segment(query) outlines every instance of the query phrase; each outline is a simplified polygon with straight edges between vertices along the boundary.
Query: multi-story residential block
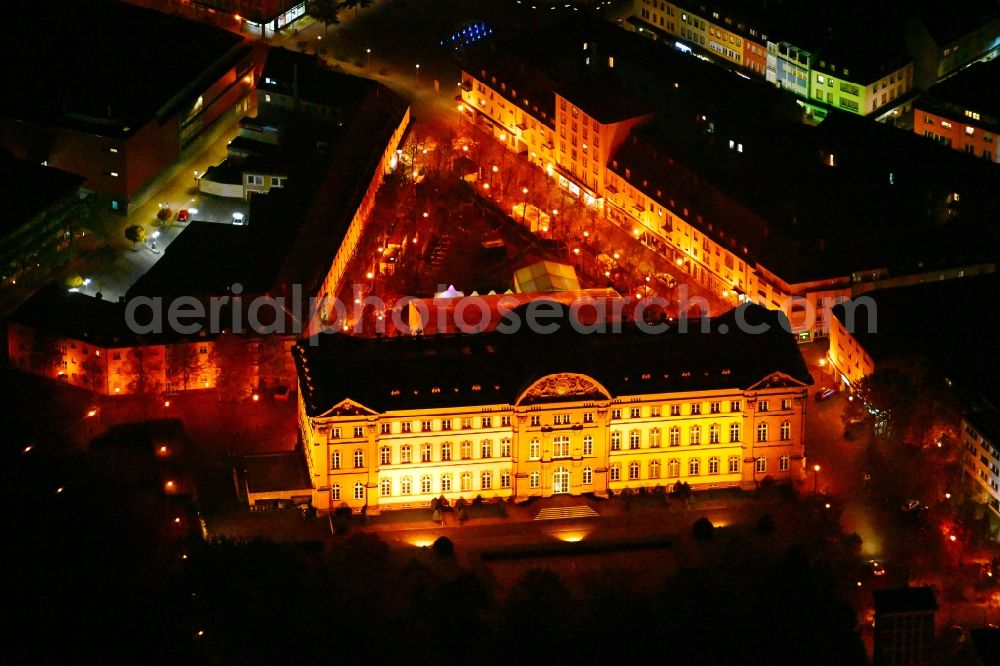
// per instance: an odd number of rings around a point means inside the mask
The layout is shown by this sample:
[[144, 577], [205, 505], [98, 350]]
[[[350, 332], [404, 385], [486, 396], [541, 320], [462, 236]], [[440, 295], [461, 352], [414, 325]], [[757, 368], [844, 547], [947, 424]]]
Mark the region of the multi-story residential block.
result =
[[984, 404], [975, 411], [963, 415], [961, 436], [965, 447], [963, 454], [963, 467], [976, 488], [977, 498], [1000, 518], [1000, 413], [989, 404]]
[[[26, 34], [13, 34], [3, 42], [3, 61], [17, 64], [6, 75], [12, 93], [0, 114], [0, 145], [15, 156], [55, 167], [85, 177], [84, 187], [98, 194], [110, 210], [126, 213], [144, 202], [171, 177], [182, 159], [199, 153], [249, 106], [258, 68], [253, 49], [237, 34], [156, 11], [116, 2], [60, 4], [61, 20], [47, 27], [47, 38], [74, 56], [60, 59], [33, 57], [38, 48], [37, 40]], [[21, 15], [25, 21], [46, 21], [45, 9], [33, 4], [30, 11]], [[150, 47], [161, 42], [169, 35], [170, 48]]]
[[932, 588], [927, 587], [913, 588], [897, 588], [874, 591], [875, 615], [873, 661], [876, 666], [928, 666], [934, 662], [935, 613], [938, 608]]
[[[425, 506], [434, 498], [524, 498], [559, 494], [614, 493], [686, 482], [697, 488], [752, 486], [767, 477], [787, 481], [804, 468], [804, 398], [811, 378], [779, 315], [750, 305], [711, 321], [710, 331], [646, 333], [632, 323], [619, 332], [584, 334], [573, 330], [568, 318], [556, 319], [560, 329], [549, 334], [533, 333], [526, 324], [510, 335], [493, 332], [470, 336], [400, 337], [376, 340], [334, 335], [321, 337], [318, 346], [298, 345], [294, 351], [300, 378], [299, 427], [313, 485], [313, 505], [325, 511], [347, 505], [356, 511]], [[739, 322], [745, 320], [768, 328], [756, 335]]]
[[7, 350], [11, 366], [16, 369], [60, 381], [102, 395], [150, 394], [216, 388], [219, 382], [220, 368], [227, 364], [240, 365], [239, 375], [245, 379], [245, 389], [293, 385], [294, 378], [289, 351], [294, 340], [291, 335], [270, 339], [255, 336], [227, 336], [220, 346], [219, 336], [206, 332], [187, 336], [175, 331], [164, 331], [144, 336], [128, 327], [123, 303], [114, 303], [86, 294], [51, 286], [42, 289], [11, 316], [8, 323]]
[[592, 77], [561, 87], [555, 91], [558, 140], [555, 166], [561, 187], [575, 196], [582, 198], [585, 204], [594, 205], [606, 189], [606, 166], [610, 158], [625, 140], [632, 128], [653, 118], [648, 106], [627, 91], [613, 77]]
[[711, 54], [722, 63], [745, 69], [760, 76], [765, 76], [767, 35], [759, 30], [749, 16], [752, 10], [738, 3], [723, 0], [707, 3], [668, 2], [661, 0], [636, 0], [629, 23], [635, 30], [653, 37], [669, 41], [676, 39], [683, 40], [675, 43], [682, 49], [698, 48], [700, 52]]
[[977, 63], [934, 86], [914, 104], [914, 132], [971, 155], [995, 162], [1000, 162], [1000, 91], [995, 83], [1000, 77], [1000, 57], [986, 63]]
[[913, 62], [901, 45], [894, 51], [879, 52], [862, 44], [850, 45], [834, 42], [820, 50], [812, 59], [810, 90], [809, 94], [812, 99], [837, 109], [863, 115], [874, 114], [887, 105], [893, 105], [909, 93], [913, 85]]
[[[828, 107], [865, 115], [895, 106], [912, 88], [924, 89], [954, 71], [1000, 47], [1000, 8], [989, 0], [959, 0], [958, 5], [941, 3], [908, 7], [893, 7], [860, 2], [826, 8], [779, 2], [734, 3], [729, 0], [691, 1], [636, 0], [626, 26], [642, 34], [712, 59], [723, 66], [736, 67], [764, 76], [769, 82], [807, 100], [807, 109], [816, 111], [821, 120]], [[846, 23], [845, 16], [858, 17]]]

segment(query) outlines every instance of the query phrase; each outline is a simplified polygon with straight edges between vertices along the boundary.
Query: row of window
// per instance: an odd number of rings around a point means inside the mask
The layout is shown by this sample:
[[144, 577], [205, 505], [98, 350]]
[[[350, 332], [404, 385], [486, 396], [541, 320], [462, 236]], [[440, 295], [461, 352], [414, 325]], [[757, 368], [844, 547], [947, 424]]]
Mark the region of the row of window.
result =
[[[420, 494], [428, 494], [434, 492], [451, 492], [454, 488], [454, 478], [452, 474], [446, 473], [440, 476], [438, 490], [434, 490], [433, 475], [427, 474], [420, 477], [416, 486], [412, 477], [404, 476], [399, 479], [398, 491], [400, 495], [411, 495], [416, 487]], [[479, 474], [479, 483], [478, 490], [490, 490], [494, 488], [494, 473], [490, 471], [484, 471]], [[380, 496], [385, 497], [393, 496], [393, 481], [390, 477], [381, 478], [379, 484]], [[464, 471], [459, 477], [461, 491], [473, 491], [473, 473]], [[499, 474], [499, 488], [506, 489], [511, 487], [511, 470], [502, 470]]]
[[[499, 449], [495, 448], [493, 440], [482, 440], [479, 445], [479, 457], [483, 459], [493, 458], [495, 453], [500, 457], [511, 457], [511, 439], [505, 438], [499, 442]], [[571, 457], [570, 436], [558, 436], [553, 438], [552, 458]], [[702, 444], [702, 427], [694, 424], [688, 430], [687, 444], [694, 446]], [[434, 444], [425, 443], [419, 446], [419, 461], [425, 463], [434, 461]], [[399, 464], [408, 464], [414, 461], [414, 448], [410, 445], [399, 446]], [[642, 448], [642, 432], [636, 429], [628, 432], [628, 449], [633, 450]], [[662, 444], [662, 432], [658, 427], [648, 432], [648, 448], [659, 448]], [[541, 460], [541, 441], [537, 438], [532, 438], [529, 443], [529, 460]], [[756, 429], [756, 441], [761, 443], [769, 441], [770, 427], [768, 423], [758, 423]], [[473, 459], [473, 443], [467, 440], [459, 443], [459, 455], [461, 460]], [[439, 460], [445, 462], [453, 460], [452, 442], [442, 442], [439, 448]], [[674, 426], [668, 430], [668, 444], [672, 447], [681, 446], [681, 428]], [[379, 449], [379, 464], [384, 465], [393, 464], [392, 447], [384, 446]], [[610, 446], [612, 451], [622, 451], [623, 431], [611, 431]], [[708, 427], [708, 444], [720, 444], [721, 428], [717, 423]], [[729, 426], [729, 443], [739, 443], [741, 436], [741, 424], [732, 422]], [[791, 440], [791, 421], [783, 421], [778, 428], [781, 442]], [[582, 456], [593, 456], [593, 436], [587, 435], [582, 438]], [[353, 454], [354, 468], [364, 468], [364, 450], [356, 449]], [[340, 469], [342, 465], [342, 453], [336, 450], [331, 453], [331, 469]]]
[[[452, 492], [454, 488], [454, 476], [446, 472], [440, 476], [437, 490], [435, 490], [433, 476], [429, 474], [420, 476], [416, 487], [411, 476], [400, 477], [398, 490], [400, 495], [411, 495], [417, 487], [420, 494], [429, 494], [433, 492]], [[484, 471], [479, 474], [479, 486], [475, 490], [492, 490], [494, 486], [494, 472]], [[666, 461], [666, 478], [680, 478], [681, 461], [677, 458]], [[459, 477], [459, 490], [465, 492], [474, 490], [473, 483], [474, 478], [472, 472], [463, 472]], [[661, 479], [661, 460], [651, 460], [647, 465], [647, 479]], [[690, 458], [687, 462], [687, 476], [699, 476], [702, 472], [702, 459]], [[721, 474], [721, 459], [713, 455], [707, 459], [707, 475]], [[641, 480], [641, 464], [634, 460], [627, 467], [627, 480]], [[393, 495], [393, 479], [381, 478], [379, 484], [380, 495], [387, 498]], [[511, 470], [502, 470], [499, 474], [499, 489], [511, 488]], [[727, 473], [740, 473], [740, 456], [729, 456], [727, 462]], [[529, 475], [529, 489], [540, 489], [541, 473], [535, 469]], [[759, 456], [754, 461], [756, 473], [767, 473], [767, 456]], [[610, 481], [622, 481], [622, 466], [617, 463], [610, 467]], [[582, 485], [593, 485], [593, 467], [582, 468]], [[779, 471], [788, 471], [790, 467], [790, 456], [782, 454], [779, 458]], [[364, 500], [364, 484], [359, 482], [354, 485], [354, 500]], [[335, 483], [331, 488], [331, 500], [341, 501], [341, 486]], [[569, 475], [563, 467], [556, 474]]]
[[[380, 434], [423, 432], [434, 431], [435, 422], [430, 420], [415, 421], [384, 422], [380, 424]], [[611, 415], [612, 420], [621, 420], [626, 413], [629, 418], [659, 418], [663, 414], [661, 405], [651, 407], [613, 408]], [[555, 414], [552, 418], [552, 426], [569, 425], [571, 421], [571, 414]], [[477, 427], [482, 428], [494, 428], [494, 418], [490, 416], [481, 416]], [[463, 430], [476, 428], [476, 424], [473, 417], [462, 417], [459, 424]], [[690, 403], [685, 415], [702, 415], [702, 403]], [[452, 431], [454, 423], [453, 419], [441, 419], [439, 423], [439, 431]], [[770, 402], [766, 400], [758, 400], [756, 408], [758, 412], [770, 412]], [[708, 413], [715, 414], [722, 413], [722, 402], [710, 402]], [[682, 404], [669, 405], [669, 416], [682, 416]], [[742, 404], [740, 400], [729, 401], [729, 413], [741, 412]], [[341, 439], [344, 431], [339, 426], [330, 429], [330, 439]], [[534, 427], [542, 426], [540, 414], [529, 415], [529, 424]], [[510, 427], [512, 418], [508, 415], [499, 416], [498, 422], [500, 427]], [[364, 438], [364, 430], [362, 426], [355, 426], [352, 431], [354, 438]], [[582, 423], [594, 423], [594, 412], [587, 412], [582, 415]], [[780, 410], [790, 410], [792, 406], [792, 399], [781, 399]], [[414, 430], [414, 423], [418, 424], [419, 430]]]
[[[687, 466], [687, 476], [699, 476], [702, 472], [702, 458], [689, 458]], [[647, 479], [661, 479], [661, 462], [657, 460], [652, 460], [647, 463]], [[667, 478], [675, 478], [680, 476], [681, 461], [677, 458], [668, 460], [666, 472]], [[627, 465], [627, 480], [641, 480], [641, 464], [636, 460]], [[720, 457], [712, 456], [707, 459], [707, 474], [712, 475], [720, 474], [721, 464]], [[727, 465], [728, 473], [738, 473], [740, 469], [740, 456], [728, 456]], [[610, 481], [622, 481], [622, 467], [618, 462], [610, 466]], [[767, 471], [767, 456], [759, 456], [754, 461], [756, 472], [763, 473]], [[782, 454], [779, 458], [779, 471], [788, 471], [790, 467], [790, 456]]]

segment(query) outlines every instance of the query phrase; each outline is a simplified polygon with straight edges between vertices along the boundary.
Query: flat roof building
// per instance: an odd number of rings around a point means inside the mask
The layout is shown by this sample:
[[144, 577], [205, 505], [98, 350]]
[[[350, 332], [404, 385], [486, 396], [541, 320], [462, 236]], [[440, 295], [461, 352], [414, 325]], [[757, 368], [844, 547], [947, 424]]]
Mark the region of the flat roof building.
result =
[[0, 55], [8, 65], [6, 75], [9, 93], [0, 109], [0, 146], [20, 158], [47, 164], [85, 177], [84, 187], [98, 193], [112, 210], [124, 213], [145, 201], [170, 174], [169, 169], [185, 156], [197, 153], [240, 113], [246, 111], [255, 80], [253, 51], [240, 35], [167, 14], [109, 0], [90, 2], [31, 3], [19, 16], [24, 22], [45, 24], [45, 45], [29, 31], [14, 31], [3, 40]]

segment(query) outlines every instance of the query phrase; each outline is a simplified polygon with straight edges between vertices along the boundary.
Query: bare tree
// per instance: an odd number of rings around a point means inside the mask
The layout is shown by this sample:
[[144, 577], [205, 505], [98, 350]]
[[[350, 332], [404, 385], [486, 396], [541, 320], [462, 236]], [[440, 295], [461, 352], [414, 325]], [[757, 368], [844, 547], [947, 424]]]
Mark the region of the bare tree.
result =
[[185, 392], [189, 387], [189, 383], [192, 378], [200, 369], [201, 361], [197, 348], [197, 343], [181, 342], [168, 346], [166, 352], [167, 375], [172, 382], [180, 383]]
[[235, 399], [243, 396], [252, 388], [253, 374], [253, 360], [248, 348], [247, 340], [241, 336], [230, 333], [223, 333], [216, 338], [210, 358], [217, 371], [216, 387], [219, 391], [220, 399]]
[[153, 347], [140, 344], [130, 348], [124, 370], [128, 380], [129, 392], [135, 395], [148, 397], [158, 392], [161, 387], [161, 378], [163, 370], [162, 360]]
[[83, 373], [83, 378], [90, 390], [95, 393], [102, 393], [106, 388], [106, 370], [104, 365], [100, 358], [95, 354], [91, 354], [86, 357], [81, 366]]

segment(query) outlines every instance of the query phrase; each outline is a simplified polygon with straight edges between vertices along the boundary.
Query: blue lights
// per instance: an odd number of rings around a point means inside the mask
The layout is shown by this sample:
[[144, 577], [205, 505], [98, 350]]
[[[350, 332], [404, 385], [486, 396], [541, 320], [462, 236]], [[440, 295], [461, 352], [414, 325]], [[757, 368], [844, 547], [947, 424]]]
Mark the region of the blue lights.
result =
[[455, 51], [463, 47], [473, 44], [493, 34], [493, 29], [487, 25], [484, 21], [477, 21], [468, 23], [446, 39], [440, 40], [440, 46], [453, 45]]

